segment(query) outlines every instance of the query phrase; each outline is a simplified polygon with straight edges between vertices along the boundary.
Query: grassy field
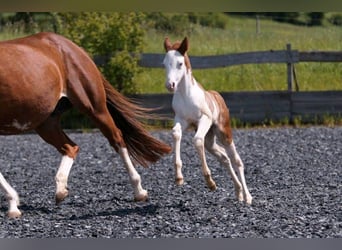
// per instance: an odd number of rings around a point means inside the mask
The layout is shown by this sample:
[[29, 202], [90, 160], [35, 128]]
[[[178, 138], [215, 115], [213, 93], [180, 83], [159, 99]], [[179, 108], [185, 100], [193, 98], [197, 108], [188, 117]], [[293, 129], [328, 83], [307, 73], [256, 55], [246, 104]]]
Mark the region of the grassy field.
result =
[[[256, 20], [232, 16], [226, 16], [226, 29], [219, 29], [207, 28], [194, 25], [188, 33], [178, 36], [157, 31], [150, 29], [146, 31], [144, 52], [155, 53], [164, 53], [163, 46], [163, 40], [166, 35], [172, 40], [181, 40], [184, 36], [188, 36], [190, 41], [190, 60], [192, 55], [215, 55], [242, 52], [269, 50], [281, 50], [286, 48], [286, 44], [290, 43], [293, 49], [301, 51], [342, 51], [342, 31], [341, 27], [326, 25], [322, 27], [310, 27], [298, 26], [259, 19], [259, 33], [256, 32]], [[194, 77], [206, 88], [221, 91], [251, 91], [274, 90], [287, 90], [286, 69], [286, 64], [262, 64], [258, 65], [244, 65], [215, 69], [193, 70]], [[300, 91], [319, 90], [342, 90], [342, 63], [300, 63], [295, 65], [295, 69], [299, 85]], [[144, 68], [141, 74], [136, 76], [135, 81], [138, 85], [141, 93], [165, 93], [164, 82], [164, 69], [148, 69]]]
[[[225, 29], [209, 28], [193, 24], [184, 34], [178, 35], [159, 32], [151, 28], [147, 28], [144, 40], [144, 53], [164, 53], [163, 40], [167, 35], [173, 41], [183, 39], [184, 35], [190, 38], [190, 60], [192, 55], [216, 55], [240, 52], [271, 50], [281, 50], [286, 48], [286, 44], [290, 43], [293, 49], [301, 51], [342, 51], [342, 28], [327, 24], [322, 27], [312, 27], [298, 26], [261, 19], [259, 23], [259, 33], [256, 32], [256, 19], [222, 15], [226, 23]], [[214, 89], [218, 91], [248, 91], [281, 90], [287, 90], [286, 64], [260, 64], [258, 65], [245, 65], [214, 69], [198, 70], [193, 71], [195, 78], [207, 89]], [[297, 63], [295, 69], [300, 91], [323, 90], [342, 90], [342, 63]], [[135, 76], [134, 80], [140, 93], [166, 93], [164, 85], [165, 76], [163, 69], [152, 69], [142, 68], [142, 72]], [[0, 40], [4, 40], [22, 36], [23, 34], [0, 33]]]

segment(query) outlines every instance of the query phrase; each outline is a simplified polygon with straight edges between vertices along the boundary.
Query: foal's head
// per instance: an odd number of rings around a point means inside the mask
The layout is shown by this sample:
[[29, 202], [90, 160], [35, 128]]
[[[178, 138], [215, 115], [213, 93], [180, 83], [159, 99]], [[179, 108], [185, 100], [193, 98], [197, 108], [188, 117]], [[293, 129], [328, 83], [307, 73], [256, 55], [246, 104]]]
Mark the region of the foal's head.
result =
[[171, 92], [177, 91], [177, 87], [186, 72], [191, 70], [190, 60], [186, 52], [188, 51], [189, 45], [187, 37], [185, 37], [181, 43], [179, 42], [172, 44], [171, 43], [168, 38], [165, 38], [164, 47], [167, 52], [163, 61], [166, 71], [166, 80], [165, 84], [167, 89]]

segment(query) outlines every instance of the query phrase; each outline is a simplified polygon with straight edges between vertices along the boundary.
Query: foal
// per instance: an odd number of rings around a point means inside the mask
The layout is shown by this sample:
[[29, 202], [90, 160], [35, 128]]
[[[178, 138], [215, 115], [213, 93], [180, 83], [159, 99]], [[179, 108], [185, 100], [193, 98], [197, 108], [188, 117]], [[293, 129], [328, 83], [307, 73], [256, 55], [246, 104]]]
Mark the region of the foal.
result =
[[[205, 155], [204, 147], [219, 160], [227, 169], [233, 180], [235, 188], [236, 195], [239, 201], [244, 201], [248, 204], [252, 204], [252, 198], [246, 184], [244, 173], [244, 166], [235, 147], [232, 136], [232, 131], [230, 125], [229, 111], [222, 97], [215, 91], [205, 91], [201, 85], [196, 81], [192, 75], [190, 61], [187, 52], [190, 45], [186, 36], [181, 43], [176, 43], [172, 45], [168, 38], [165, 39], [164, 46], [166, 53], [163, 63], [166, 70], [166, 88], [173, 93], [172, 107], [175, 113], [173, 132], [175, 156], [174, 160], [177, 185], [182, 185], [184, 181], [181, 169], [182, 167], [182, 161], [180, 155], [180, 143], [183, 131], [192, 126], [196, 127], [196, 131], [193, 142], [199, 154], [202, 165], [202, 171], [208, 187], [212, 191], [216, 189], [216, 185], [211, 176], [211, 172], [207, 165]], [[223, 146], [216, 144], [216, 138]], [[238, 171], [238, 177], [234, 170]]]

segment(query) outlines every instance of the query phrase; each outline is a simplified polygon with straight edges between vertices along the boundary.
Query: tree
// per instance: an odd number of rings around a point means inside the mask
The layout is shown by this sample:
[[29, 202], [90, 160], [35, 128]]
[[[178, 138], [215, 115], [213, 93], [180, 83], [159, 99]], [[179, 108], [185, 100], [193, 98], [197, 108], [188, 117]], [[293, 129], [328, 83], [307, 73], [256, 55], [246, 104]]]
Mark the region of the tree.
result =
[[322, 12], [310, 12], [306, 15], [309, 17], [310, 21], [309, 20], [309, 25], [314, 26], [321, 26], [324, 18], [324, 13]]
[[97, 55], [106, 56], [105, 64], [99, 67], [102, 72], [109, 82], [119, 91], [123, 93], [135, 93], [137, 89], [133, 82], [133, 78], [139, 71], [137, 62], [142, 51], [144, 31], [141, 26], [143, 19], [143, 14], [137, 13], [96, 12], [82, 12], [80, 13], [58, 13], [58, 32], [67, 37], [83, 48], [92, 56]]

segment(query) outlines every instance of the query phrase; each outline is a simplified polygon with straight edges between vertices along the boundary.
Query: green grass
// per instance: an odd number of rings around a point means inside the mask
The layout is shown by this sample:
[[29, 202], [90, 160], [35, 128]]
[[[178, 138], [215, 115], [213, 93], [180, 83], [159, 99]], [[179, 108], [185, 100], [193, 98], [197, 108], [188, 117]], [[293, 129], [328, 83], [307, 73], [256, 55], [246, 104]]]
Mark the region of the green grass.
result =
[[[285, 49], [287, 42], [291, 44], [292, 48], [301, 51], [342, 51], [342, 31], [341, 27], [326, 25], [322, 27], [311, 27], [297, 26], [260, 19], [260, 33], [256, 34], [256, 20], [232, 16], [225, 16], [227, 24], [225, 30], [202, 27], [194, 24], [187, 34], [180, 35], [168, 34], [150, 29], [146, 31], [144, 53], [164, 53], [163, 41], [166, 36], [170, 37], [171, 41], [180, 40], [185, 36], [189, 36], [190, 44], [189, 56], [191, 61], [191, 55], [215, 55], [242, 52]], [[220, 91], [248, 91], [281, 90], [287, 90], [286, 64], [260, 64], [258, 65], [245, 65], [214, 69], [198, 70], [192, 71], [195, 77], [205, 88]], [[342, 63], [318, 63], [297, 63], [295, 68], [300, 91], [323, 90], [342, 90]], [[163, 69], [149, 69], [143, 68], [142, 73], [136, 76], [134, 80], [139, 87], [139, 91], [143, 93], [165, 93], [164, 81], [165, 77]]]
[[[255, 19], [222, 15], [226, 22], [225, 29], [203, 27], [193, 24], [184, 34], [178, 35], [159, 32], [151, 28], [147, 28], [144, 40], [144, 53], [164, 53], [163, 40], [167, 35], [173, 41], [183, 39], [184, 35], [190, 38], [190, 61], [192, 55], [216, 55], [241, 52], [273, 50], [280, 50], [285, 49], [287, 43], [291, 43], [293, 49], [301, 51], [342, 51], [342, 28], [326, 24], [322, 27], [304, 27], [260, 19], [260, 32], [256, 34], [256, 23]], [[257, 64], [255, 65], [245, 65], [214, 69], [198, 70], [193, 71], [195, 78], [207, 89], [214, 89], [218, 91], [248, 91], [287, 90], [286, 64]], [[320, 63], [299, 63], [295, 65], [296, 73], [300, 91], [325, 90], [342, 90], [342, 63]], [[167, 93], [164, 86], [165, 76], [164, 69], [152, 69], [142, 68], [142, 73], [135, 76], [134, 80], [140, 93]], [[25, 35], [19, 30], [17, 31], [0, 33], [0, 41]]]
[[19, 32], [1, 32], [0, 35], [0, 41], [8, 40], [13, 39], [20, 37], [26, 36], [24, 35], [26, 34]]

